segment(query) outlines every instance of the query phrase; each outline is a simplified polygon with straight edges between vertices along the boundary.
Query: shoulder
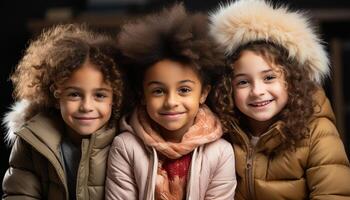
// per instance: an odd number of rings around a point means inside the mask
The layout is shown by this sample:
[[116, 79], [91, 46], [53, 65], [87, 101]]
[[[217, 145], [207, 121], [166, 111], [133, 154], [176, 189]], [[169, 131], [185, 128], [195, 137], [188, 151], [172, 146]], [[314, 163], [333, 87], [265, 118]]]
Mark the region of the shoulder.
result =
[[318, 140], [327, 137], [332, 137], [339, 138], [339, 133], [337, 129], [335, 124], [329, 119], [325, 117], [321, 117], [312, 121], [309, 126], [311, 140]]
[[309, 164], [312, 166], [316, 165], [337, 164], [335, 163], [349, 165], [347, 157], [345, 150], [344, 145], [339, 135], [337, 128], [333, 122], [326, 118], [318, 118], [311, 123], [310, 130], [310, 142], [309, 147], [310, 151], [309, 160]]
[[218, 152], [222, 151], [231, 150], [233, 151], [232, 145], [227, 141], [221, 138], [213, 142], [205, 144], [206, 145], [203, 145], [204, 150], [207, 151], [220, 151]]
[[111, 151], [121, 151], [130, 153], [133, 152], [145, 152], [145, 146], [141, 140], [131, 132], [125, 131], [116, 136], [115, 137], [112, 144], [111, 149]]
[[220, 138], [220, 139], [210, 143], [208, 143], [202, 146], [203, 150], [204, 157], [211, 162], [218, 162], [218, 159], [223, 159], [223, 160], [234, 157], [234, 153], [232, 145], [224, 139]]
[[121, 133], [114, 137], [113, 144], [116, 143], [121, 143], [129, 145], [138, 144], [142, 143], [143, 142], [132, 133], [128, 131], [125, 131]]

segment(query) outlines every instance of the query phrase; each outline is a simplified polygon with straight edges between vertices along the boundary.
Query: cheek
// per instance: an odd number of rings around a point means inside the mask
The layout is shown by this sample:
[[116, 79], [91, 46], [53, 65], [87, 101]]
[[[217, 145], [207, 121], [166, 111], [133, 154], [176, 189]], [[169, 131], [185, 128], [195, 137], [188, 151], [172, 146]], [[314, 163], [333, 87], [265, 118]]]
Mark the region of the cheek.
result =
[[112, 102], [108, 102], [104, 103], [100, 105], [99, 106], [99, 110], [103, 113], [107, 115], [111, 115], [113, 106], [111, 105], [113, 105]]
[[246, 99], [246, 95], [245, 95], [244, 91], [240, 90], [234, 90], [233, 97], [234, 99], [234, 103], [238, 105], [242, 104], [242, 102]]
[[75, 108], [76, 106], [74, 103], [60, 100], [59, 103], [59, 108], [61, 112], [61, 113], [66, 115], [74, 111], [75, 110], [77, 109]]

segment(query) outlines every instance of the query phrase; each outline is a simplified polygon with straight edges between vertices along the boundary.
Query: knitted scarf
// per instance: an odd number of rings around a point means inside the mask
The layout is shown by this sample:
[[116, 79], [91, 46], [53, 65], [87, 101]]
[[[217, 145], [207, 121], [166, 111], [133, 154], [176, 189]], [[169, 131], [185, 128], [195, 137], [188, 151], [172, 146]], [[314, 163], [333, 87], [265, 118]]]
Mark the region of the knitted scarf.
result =
[[155, 193], [156, 200], [180, 200], [184, 198], [187, 182], [187, 176], [192, 156], [192, 151], [197, 147], [204, 144], [212, 142], [220, 138], [223, 134], [220, 121], [218, 119], [210, 110], [207, 106], [201, 106], [195, 118], [194, 123], [183, 136], [181, 142], [177, 143], [167, 141], [155, 130], [151, 127], [151, 120], [144, 109], [137, 109], [133, 114], [131, 118], [131, 123], [137, 136], [148, 146], [155, 148], [159, 154], [159, 159], [156, 184]]
[[131, 124], [132, 124], [137, 136], [148, 146], [153, 147], [159, 152], [165, 156], [171, 159], [176, 159], [181, 157], [193, 151], [197, 147], [201, 145], [215, 141], [220, 138], [223, 134], [221, 124], [219, 120], [210, 110], [207, 106], [203, 105], [200, 108], [195, 118], [194, 123], [189, 129], [183, 136], [181, 142], [177, 143], [165, 141], [161, 135], [154, 130], [151, 126], [151, 120], [144, 109], [136, 109], [131, 118]]

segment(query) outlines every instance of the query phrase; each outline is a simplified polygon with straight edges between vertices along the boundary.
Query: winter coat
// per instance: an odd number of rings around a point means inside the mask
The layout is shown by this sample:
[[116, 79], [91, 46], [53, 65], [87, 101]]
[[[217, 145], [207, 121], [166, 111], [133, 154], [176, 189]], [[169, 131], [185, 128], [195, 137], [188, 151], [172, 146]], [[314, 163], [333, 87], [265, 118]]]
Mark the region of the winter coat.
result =
[[[9, 168], [6, 173], [3, 180], [3, 199], [46, 199], [65, 200], [69, 199], [67, 181], [63, 159], [60, 149], [60, 145], [62, 137], [62, 129], [64, 126], [62, 119], [53, 117], [47, 114], [42, 113], [35, 116], [24, 124], [17, 132], [8, 134], [16, 134], [15, 138], [11, 136], [14, 141], [9, 162]], [[81, 200], [94, 199], [92, 200], [104, 199], [104, 189], [106, 165], [110, 145], [115, 135], [115, 129], [110, 129], [106, 130], [100, 130], [90, 136], [92, 137], [83, 139], [81, 145], [81, 158], [77, 175], [76, 198]], [[12, 119], [17, 121], [17, 118]]]
[[316, 113], [309, 125], [310, 137], [306, 138], [299, 142], [295, 151], [286, 151], [277, 152], [273, 151], [280, 145], [284, 135], [281, 131], [282, 124], [278, 122], [262, 135], [255, 147], [252, 146], [247, 136], [241, 129], [237, 128], [236, 132], [232, 134], [232, 138], [236, 160], [236, 168], [238, 184], [235, 197], [236, 200], [281, 200], [285, 199], [292, 200], [312, 199], [325, 200], [335, 200], [350, 199], [350, 173], [349, 162], [346, 155], [343, 144], [336, 129], [334, 116], [330, 104], [328, 100], [323, 92], [319, 92], [315, 98], [321, 106], [320, 112]]
[[[123, 119], [121, 127], [123, 131], [120, 135], [116, 136], [111, 147], [108, 162], [108, 166], [106, 184], [106, 199], [133, 200], [133, 199], [146, 200], [153, 200], [156, 182], [158, 163], [158, 157], [155, 149], [144, 145], [141, 139], [137, 137], [132, 127]], [[197, 147], [193, 152], [187, 182], [187, 190], [186, 199], [196, 200], [209, 199], [233, 199], [236, 185], [236, 181], [234, 165], [234, 156], [232, 147], [226, 140], [220, 139], [210, 143]]]

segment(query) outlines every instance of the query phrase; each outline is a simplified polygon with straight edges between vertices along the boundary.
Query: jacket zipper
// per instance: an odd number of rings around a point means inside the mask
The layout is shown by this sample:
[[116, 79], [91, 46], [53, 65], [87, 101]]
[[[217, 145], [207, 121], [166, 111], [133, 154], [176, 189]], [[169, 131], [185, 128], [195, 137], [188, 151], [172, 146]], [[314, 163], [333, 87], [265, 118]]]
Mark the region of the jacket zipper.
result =
[[248, 154], [246, 164], [247, 171], [246, 172], [248, 188], [248, 196], [250, 200], [254, 200], [255, 198], [254, 182], [253, 165], [253, 160], [254, 150], [250, 145], [248, 148]]

